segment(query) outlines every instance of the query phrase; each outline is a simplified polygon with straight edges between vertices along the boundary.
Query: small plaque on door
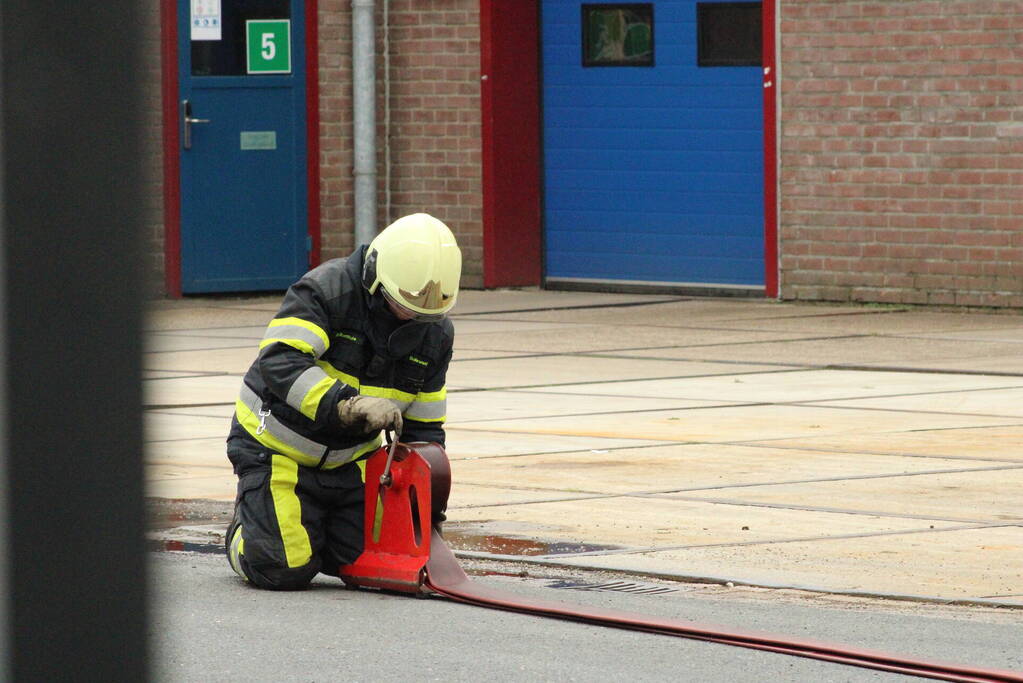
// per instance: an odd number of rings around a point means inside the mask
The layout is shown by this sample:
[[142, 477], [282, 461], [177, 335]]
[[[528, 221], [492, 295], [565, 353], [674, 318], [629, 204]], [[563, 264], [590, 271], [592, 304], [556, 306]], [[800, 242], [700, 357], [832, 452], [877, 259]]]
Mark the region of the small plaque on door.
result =
[[240, 131], [240, 150], [272, 150], [277, 148], [276, 131]]

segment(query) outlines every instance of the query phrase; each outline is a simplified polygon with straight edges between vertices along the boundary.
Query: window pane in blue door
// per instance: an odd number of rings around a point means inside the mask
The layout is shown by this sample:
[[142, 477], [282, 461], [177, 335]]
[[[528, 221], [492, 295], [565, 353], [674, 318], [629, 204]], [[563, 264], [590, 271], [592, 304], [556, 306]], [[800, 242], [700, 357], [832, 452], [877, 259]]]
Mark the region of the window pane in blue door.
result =
[[218, 41], [191, 41], [191, 75], [196, 76], [227, 76], [246, 75], [246, 21], [253, 19], [291, 19], [291, 0], [223, 0], [221, 21], [222, 29], [222, 39]]

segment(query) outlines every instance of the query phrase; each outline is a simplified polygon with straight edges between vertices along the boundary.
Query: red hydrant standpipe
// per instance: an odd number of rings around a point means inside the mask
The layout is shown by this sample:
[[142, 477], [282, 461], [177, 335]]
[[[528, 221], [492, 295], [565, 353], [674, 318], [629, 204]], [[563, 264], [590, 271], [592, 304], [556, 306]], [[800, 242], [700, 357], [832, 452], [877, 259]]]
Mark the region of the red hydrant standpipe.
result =
[[[842, 664], [950, 681], [969, 683], [1023, 683], [1023, 673], [1001, 670], [975, 668], [907, 658], [886, 653], [765, 633], [733, 631], [678, 620], [530, 598], [482, 585], [468, 578], [436, 528], [428, 535], [414, 533], [416, 525], [405, 520], [408, 530], [386, 529], [383, 536], [393, 539], [380, 543], [367, 528], [367, 550], [354, 564], [340, 569], [347, 583], [380, 587], [419, 594], [427, 590], [460, 602], [478, 606], [633, 630], [650, 632], [805, 657]], [[389, 450], [379, 449], [367, 462], [367, 472], [382, 470], [379, 486], [390, 486], [392, 469], [400, 472], [403, 485], [388, 489], [383, 520], [400, 518], [399, 513], [409, 510], [410, 501], [417, 500], [402, 492], [419, 487], [419, 505], [411, 505], [419, 515], [443, 513], [450, 485], [450, 471], [444, 450], [436, 444], [401, 445], [404, 457], [395, 460], [396, 437]], [[372, 521], [376, 506], [378, 486], [367, 477], [367, 521]], [[381, 555], [386, 559], [383, 563], [368, 561]], [[401, 574], [392, 568], [403, 563]], [[430, 502], [431, 489], [438, 499]], [[387, 463], [381, 468], [380, 462], [384, 457]]]

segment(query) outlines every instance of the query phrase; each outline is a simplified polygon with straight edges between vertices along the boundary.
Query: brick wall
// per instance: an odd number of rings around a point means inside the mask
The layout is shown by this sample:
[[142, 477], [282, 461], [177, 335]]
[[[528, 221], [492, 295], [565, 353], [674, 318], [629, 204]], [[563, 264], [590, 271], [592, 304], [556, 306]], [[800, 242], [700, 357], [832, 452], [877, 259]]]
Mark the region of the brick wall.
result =
[[[390, 53], [389, 86], [385, 83], [384, 16], [377, 11], [378, 214], [381, 227], [403, 215], [424, 210], [446, 222], [456, 234], [463, 252], [463, 287], [482, 287], [482, 226], [478, 1], [474, 0], [390, 0], [387, 38]], [[319, 17], [320, 53], [321, 226], [323, 237], [322, 260], [347, 255], [353, 247], [353, 216], [350, 0], [321, 0]], [[389, 134], [390, 150], [384, 148]]]
[[783, 298], [983, 306], [1023, 306], [1023, 2], [1016, 0], [780, 0], [780, 212], [781, 294]]
[[[482, 287], [482, 225], [478, 0], [391, 0], [388, 38], [390, 46], [390, 127], [385, 126], [384, 5], [379, 2], [377, 15], [378, 171], [378, 217], [382, 227], [391, 220], [411, 212], [426, 211], [445, 221], [456, 234], [463, 251], [464, 266], [462, 284], [466, 287]], [[351, 56], [351, 0], [320, 0], [318, 22], [319, 45], [321, 216], [322, 260], [348, 255], [354, 246]], [[149, 3], [143, 30], [145, 35], [146, 111], [143, 169], [147, 190], [145, 250], [147, 281], [154, 296], [165, 295], [164, 276], [163, 173], [161, 98], [160, 3]], [[388, 130], [392, 142], [389, 156], [385, 152], [385, 135]]]

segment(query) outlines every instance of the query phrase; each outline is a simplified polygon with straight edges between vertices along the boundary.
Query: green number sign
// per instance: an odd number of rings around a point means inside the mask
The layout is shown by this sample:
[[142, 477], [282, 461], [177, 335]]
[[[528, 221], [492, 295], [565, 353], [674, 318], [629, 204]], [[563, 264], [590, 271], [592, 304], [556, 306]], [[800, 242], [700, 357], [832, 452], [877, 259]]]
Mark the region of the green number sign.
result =
[[274, 19], [272, 20], [247, 20], [246, 26], [247, 73], [258, 74], [291, 73], [290, 19]]

